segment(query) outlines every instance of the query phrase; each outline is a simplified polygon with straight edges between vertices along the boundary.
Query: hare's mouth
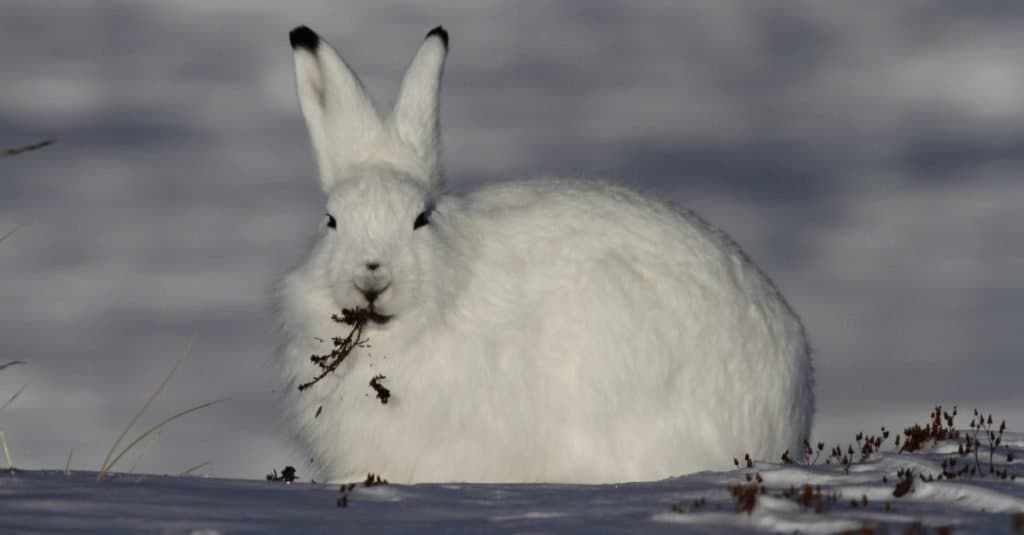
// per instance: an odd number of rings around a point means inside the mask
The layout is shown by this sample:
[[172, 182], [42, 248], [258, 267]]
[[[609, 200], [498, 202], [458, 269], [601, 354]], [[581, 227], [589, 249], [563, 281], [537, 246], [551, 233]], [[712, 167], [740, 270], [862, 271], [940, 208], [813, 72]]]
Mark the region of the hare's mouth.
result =
[[393, 317], [393, 315], [382, 314], [377, 311], [371, 306], [366, 312], [366, 316], [368, 320], [374, 323], [382, 325], [388, 323]]

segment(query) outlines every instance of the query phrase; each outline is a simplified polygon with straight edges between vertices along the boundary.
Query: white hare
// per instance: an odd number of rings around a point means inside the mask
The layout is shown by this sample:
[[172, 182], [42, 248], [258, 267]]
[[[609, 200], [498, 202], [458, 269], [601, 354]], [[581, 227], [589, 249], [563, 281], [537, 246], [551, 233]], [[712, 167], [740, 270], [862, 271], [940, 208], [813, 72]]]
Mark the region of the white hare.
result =
[[[288, 384], [286, 415], [326, 476], [334, 480], [353, 480], [373, 471], [392, 481], [603, 482], [658, 479], [704, 469], [725, 469], [745, 453], [775, 461], [786, 449], [797, 458], [810, 431], [814, 407], [812, 367], [803, 325], [771, 282], [728, 237], [693, 214], [622, 188], [586, 180], [549, 179], [492, 185], [462, 197], [443, 192], [439, 138], [439, 90], [449, 35], [440, 26], [429, 33], [405, 74], [392, 114], [381, 119], [357, 77], [333, 49], [306, 26], [291, 31], [299, 99], [318, 163], [328, 214], [309, 257], [280, 283], [280, 310], [286, 341], [279, 362]], [[295, 388], [319, 373], [309, 356], [330, 352], [332, 340], [350, 329], [330, 319], [344, 309], [370, 310], [373, 320], [363, 331], [369, 346], [356, 349], [336, 371], [302, 393]], [[377, 375], [392, 397], [384, 405], [368, 383]]]

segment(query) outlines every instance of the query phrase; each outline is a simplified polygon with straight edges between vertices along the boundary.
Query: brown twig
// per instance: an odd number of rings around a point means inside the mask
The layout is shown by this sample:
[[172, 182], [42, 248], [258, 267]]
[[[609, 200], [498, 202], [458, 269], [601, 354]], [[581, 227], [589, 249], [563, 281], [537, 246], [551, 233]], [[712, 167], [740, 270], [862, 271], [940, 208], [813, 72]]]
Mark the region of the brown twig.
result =
[[374, 318], [375, 313], [367, 309], [342, 309], [342, 316], [332, 315], [332, 321], [353, 327], [346, 337], [333, 337], [334, 350], [325, 355], [311, 355], [310, 360], [320, 368], [321, 372], [310, 381], [299, 385], [297, 390], [304, 391], [311, 387], [329, 374], [335, 371], [356, 347], [361, 347], [367, 342], [362, 336], [365, 325]]

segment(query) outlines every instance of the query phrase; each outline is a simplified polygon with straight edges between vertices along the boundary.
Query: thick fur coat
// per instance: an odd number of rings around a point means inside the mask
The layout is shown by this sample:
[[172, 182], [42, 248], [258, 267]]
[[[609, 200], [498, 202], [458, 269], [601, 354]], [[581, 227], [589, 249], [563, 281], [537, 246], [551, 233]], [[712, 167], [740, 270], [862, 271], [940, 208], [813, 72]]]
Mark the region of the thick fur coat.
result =
[[[552, 178], [492, 185], [467, 196], [448, 196], [442, 190], [437, 99], [449, 37], [440, 27], [430, 32], [405, 75], [394, 112], [380, 119], [359, 81], [333, 49], [306, 27], [291, 31], [300, 103], [319, 165], [328, 214], [311, 254], [281, 282], [279, 307], [285, 338], [279, 361], [287, 387], [285, 416], [328, 478], [353, 481], [372, 471], [392, 481], [597, 482], [652, 480], [705, 469], [725, 469], [745, 453], [775, 461], [785, 449], [797, 457], [810, 431], [814, 407], [812, 365], [802, 323], [767, 277], [728, 237], [693, 214], [623, 188], [593, 181]], [[349, 329], [330, 320], [343, 309], [369, 308], [379, 317], [364, 330], [369, 346], [354, 351], [336, 371], [302, 393], [295, 388], [319, 372], [309, 356], [330, 352], [332, 337], [345, 335]], [[387, 405], [378, 400], [368, 381], [380, 373], [392, 395]]]

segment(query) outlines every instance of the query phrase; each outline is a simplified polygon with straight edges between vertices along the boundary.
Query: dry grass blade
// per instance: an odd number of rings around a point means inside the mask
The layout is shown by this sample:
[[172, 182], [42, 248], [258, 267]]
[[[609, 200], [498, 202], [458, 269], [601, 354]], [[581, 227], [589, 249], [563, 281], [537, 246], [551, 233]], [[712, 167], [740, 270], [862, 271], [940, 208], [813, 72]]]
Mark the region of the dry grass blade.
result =
[[152, 448], [154, 446], [162, 431], [160, 431], [153, 435], [151, 439], [147, 443], [139, 453], [133, 461], [131, 466], [128, 472], [130, 474], [134, 473], [138, 465], [144, 457]]
[[7, 408], [10, 405], [17, 399], [28, 386], [30, 382], [26, 382], [2, 405], [0, 405], [0, 414], [2, 414]]
[[3, 243], [3, 241], [12, 236], [17, 232], [21, 230], [26, 225], [20, 224], [14, 228], [8, 231], [2, 236], [0, 236], [0, 243]]
[[99, 474], [97, 476], [97, 482], [109, 471], [113, 463], [109, 460], [116, 450], [118, 446], [133, 426], [141, 417], [166, 386], [174, 375], [190, 351], [193, 342], [191, 339], [182, 354], [171, 370], [160, 384], [153, 392], [145, 403], [128, 423], [118, 436], [110, 448], [100, 468]]
[[4, 431], [3, 426], [0, 426], [0, 448], [1, 446], [6, 461], [8, 466], [7, 471], [12, 474], [15, 472], [15, 471], [9, 450]]
[[64, 472], [65, 477], [69, 477], [71, 473], [70, 468], [73, 452], [73, 448], [69, 450]]
[[187, 476], [200, 469], [208, 465], [211, 461], [206, 461], [204, 462], [189, 468], [179, 473], [177, 477], [182, 477]]
[[16, 155], [25, 152], [36, 150], [52, 144], [56, 141], [52, 139], [45, 140], [22, 146], [13, 148], [5, 149], [0, 153], [0, 158], [4, 158]]
[[165, 419], [151, 427], [122, 449], [120, 453], [112, 459], [105, 469], [98, 474], [97, 480], [101, 480], [116, 464], [124, 455], [136, 445], [150, 435], [169, 423], [179, 418], [191, 413], [227, 400], [227, 398], [220, 399], [195, 406], [175, 414]]
[[25, 362], [15, 360], [17, 361], [13, 361], [0, 365], [0, 370], [3, 370], [9, 367], [25, 364]]

